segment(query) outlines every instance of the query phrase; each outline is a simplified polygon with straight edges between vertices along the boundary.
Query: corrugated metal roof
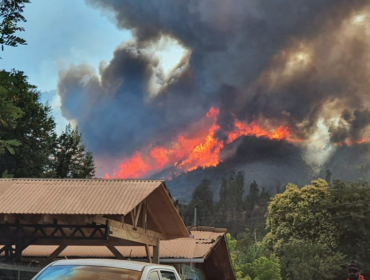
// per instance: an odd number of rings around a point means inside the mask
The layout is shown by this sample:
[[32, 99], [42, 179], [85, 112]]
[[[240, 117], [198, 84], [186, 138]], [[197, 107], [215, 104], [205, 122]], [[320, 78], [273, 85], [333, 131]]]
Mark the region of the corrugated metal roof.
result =
[[[160, 258], [175, 258], [179, 259], [184, 258], [188, 259], [191, 258], [205, 258], [220, 239], [218, 238], [222, 236], [226, 233], [218, 232], [207, 232], [196, 231], [191, 232], [194, 238], [181, 238], [173, 240], [161, 241]], [[75, 257], [108, 258], [113, 258], [114, 256], [107, 247], [99, 246], [68, 246], [58, 257]], [[29, 246], [23, 253], [23, 257], [42, 257], [49, 256], [58, 246]], [[123, 256], [127, 258], [131, 255], [131, 258], [146, 258], [146, 253], [144, 246], [132, 246], [134, 247], [126, 246], [124, 247], [116, 246], [117, 250], [119, 250]], [[204, 238], [208, 235], [208, 239]]]
[[0, 179], [0, 214], [65, 214], [73, 215], [77, 214], [96, 215], [125, 215], [128, 213], [163, 183], [163, 181], [157, 180], [115, 180], [93, 179]]

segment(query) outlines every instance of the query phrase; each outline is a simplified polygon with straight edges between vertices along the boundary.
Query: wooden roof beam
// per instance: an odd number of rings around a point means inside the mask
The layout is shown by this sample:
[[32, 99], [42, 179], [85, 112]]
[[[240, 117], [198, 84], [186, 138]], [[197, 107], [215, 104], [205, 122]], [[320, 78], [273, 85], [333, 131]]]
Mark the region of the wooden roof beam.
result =
[[94, 217], [94, 222], [98, 224], [106, 224], [107, 220], [109, 223], [110, 233], [110, 237], [113, 237], [127, 240], [139, 243], [146, 244], [153, 246], [156, 246], [157, 240], [162, 239], [166, 239], [165, 235], [161, 233], [149, 230], [146, 230], [142, 228], [133, 226], [128, 224], [123, 224], [120, 222], [99, 216]]
[[42, 262], [43, 265], [45, 266], [52, 262], [53, 260], [54, 262], [54, 259], [58, 257], [60, 253], [66, 249], [67, 245], [60, 245], [56, 250], [52, 252], [52, 253], [47, 259]]
[[117, 259], [123, 260], [124, 258], [124, 256], [114, 247], [116, 246], [110, 245], [105, 246], [108, 248]]

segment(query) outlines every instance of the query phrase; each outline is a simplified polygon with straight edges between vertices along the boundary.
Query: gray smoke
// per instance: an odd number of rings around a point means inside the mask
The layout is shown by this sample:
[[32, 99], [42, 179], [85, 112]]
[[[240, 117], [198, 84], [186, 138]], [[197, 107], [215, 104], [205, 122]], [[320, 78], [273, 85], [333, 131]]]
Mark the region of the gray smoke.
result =
[[[317, 123], [321, 119], [327, 126], [333, 142], [339, 142], [349, 138], [354, 141], [361, 139], [370, 122], [368, 97], [370, 68], [369, 45], [370, 27], [353, 26], [354, 30], [347, 30], [354, 16], [365, 11], [369, 13], [369, 1], [357, 0], [293, 0], [289, 1], [261, 0], [182, 0], [178, 1], [156, 0], [151, 1], [131, 0], [86, 0], [89, 4], [112, 15], [118, 28], [132, 30], [135, 40], [117, 47], [113, 58], [108, 65], [101, 65], [98, 75], [89, 65], [74, 66], [60, 74], [58, 90], [62, 100], [62, 108], [64, 116], [77, 122], [86, 141], [97, 157], [105, 157], [116, 159], [131, 155], [134, 151], [149, 145], [157, 145], [175, 137], [178, 133], [186, 131], [189, 125], [204, 116], [212, 105], [220, 108], [219, 123], [223, 131], [232, 130], [234, 117], [247, 122], [258, 120], [268, 126], [288, 125], [296, 136], [305, 140], [317, 129]], [[171, 82], [165, 81], [164, 75], [158, 67], [158, 57], [147, 49], [164, 37], [173, 38], [189, 51], [189, 58], [178, 65], [181, 74], [174, 76]], [[162, 87], [158, 94], [150, 95], [150, 81], [154, 78]]]

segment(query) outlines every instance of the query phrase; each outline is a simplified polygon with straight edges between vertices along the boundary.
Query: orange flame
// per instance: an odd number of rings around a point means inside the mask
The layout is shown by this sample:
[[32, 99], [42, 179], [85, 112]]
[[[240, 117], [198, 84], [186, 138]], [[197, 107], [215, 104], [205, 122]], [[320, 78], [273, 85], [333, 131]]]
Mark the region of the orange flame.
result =
[[362, 138], [358, 140], [346, 140], [339, 142], [338, 143], [339, 146], [352, 146], [357, 144], [357, 145], [370, 142], [370, 139], [364, 138]]
[[[149, 150], [137, 152], [130, 158], [125, 159], [120, 165], [118, 171], [114, 171], [113, 178], [139, 178], [171, 166], [175, 166], [181, 172], [186, 172], [194, 170], [200, 167], [204, 168], [218, 165], [222, 161], [219, 156], [221, 151], [225, 145], [230, 143], [242, 136], [268, 137], [270, 139], [293, 141], [300, 141], [291, 139], [288, 127], [281, 126], [271, 132], [263, 129], [254, 122], [247, 125], [236, 119], [234, 120], [234, 129], [230, 132], [226, 132], [227, 140], [225, 141], [217, 138], [215, 133], [221, 129], [217, 124], [219, 109], [211, 107], [205, 118], [213, 118], [213, 123], [209, 128], [207, 134], [203, 140], [198, 137], [192, 136], [179, 135], [175, 141], [167, 143], [166, 147], [162, 146], [157, 146]], [[179, 172], [173, 172], [172, 176], [179, 176]], [[105, 178], [110, 178], [110, 174], [106, 174]]]
[[187, 171], [191, 171], [196, 169], [199, 167], [207, 167], [216, 166], [220, 163], [219, 154], [224, 145], [223, 141], [219, 140], [215, 138], [215, 134], [220, 128], [217, 124], [217, 117], [219, 113], [219, 109], [216, 109], [212, 107], [208, 113], [207, 112], [207, 117], [213, 117], [214, 121], [204, 142], [197, 145], [190, 151], [188, 158], [181, 162], [176, 168], [181, 169]]
[[275, 131], [269, 132], [265, 130], [260, 127], [254, 122], [253, 122], [249, 125], [244, 124], [238, 120], [235, 120], [235, 121], [234, 125], [236, 129], [233, 131], [229, 133], [227, 143], [230, 143], [242, 136], [249, 136], [253, 135], [257, 137], [268, 137], [269, 139], [284, 140], [288, 140], [292, 142], [297, 141], [290, 138], [290, 133], [288, 127], [279, 126]]
[[120, 165], [119, 171], [115, 171], [113, 177], [116, 178], [138, 178], [144, 175], [153, 170], [153, 167], [146, 162], [140, 152], [136, 152], [132, 157], [126, 160], [122, 163]]

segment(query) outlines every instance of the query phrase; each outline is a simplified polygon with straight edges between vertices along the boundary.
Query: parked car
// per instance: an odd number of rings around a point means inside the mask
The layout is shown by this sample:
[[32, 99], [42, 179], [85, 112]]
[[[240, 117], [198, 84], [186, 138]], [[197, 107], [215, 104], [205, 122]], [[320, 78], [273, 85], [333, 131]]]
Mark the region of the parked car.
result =
[[32, 280], [181, 280], [181, 279], [174, 267], [149, 263], [118, 260], [82, 259], [76, 260], [62, 260], [53, 262], [37, 274]]

